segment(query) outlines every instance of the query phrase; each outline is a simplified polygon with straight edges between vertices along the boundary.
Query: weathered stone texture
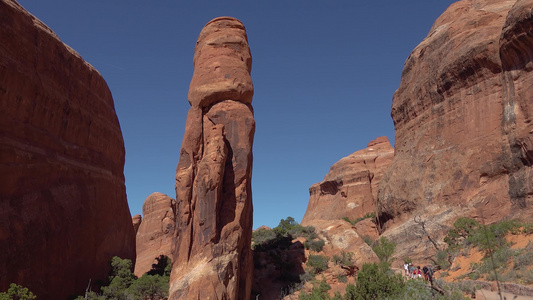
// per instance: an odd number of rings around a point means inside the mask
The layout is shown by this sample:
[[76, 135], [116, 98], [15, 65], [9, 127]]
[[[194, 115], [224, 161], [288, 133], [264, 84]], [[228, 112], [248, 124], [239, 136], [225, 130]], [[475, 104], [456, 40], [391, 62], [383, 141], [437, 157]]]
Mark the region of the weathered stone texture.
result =
[[136, 250], [137, 254], [134, 272], [136, 276], [140, 277], [147, 272], [151, 270], [152, 266], [155, 262], [155, 259], [161, 255], [172, 257], [171, 252], [171, 246], [174, 238], [175, 222], [175, 200], [164, 194], [156, 192], [147, 197], [143, 204], [142, 211], [144, 217], [140, 223], [136, 236]]
[[1, 0], [0, 5], [0, 252], [0, 290], [6, 290], [11, 282], [25, 285], [41, 299], [66, 299], [69, 294], [83, 293], [89, 282], [107, 278], [109, 260], [115, 255], [135, 260], [135, 237], [127, 202], [124, 181], [124, 145], [111, 94], [104, 80], [96, 70], [65, 44], [45, 25], [12, 0]]
[[423, 244], [411, 250], [422, 253], [432, 247], [423, 233], [414, 236], [420, 225], [412, 221], [415, 215], [431, 215], [426, 225], [437, 238], [458, 216], [471, 216], [488, 223], [508, 217], [531, 219], [532, 194], [531, 161], [533, 151], [531, 116], [532, 112], [531, 97], [533, 92], [531, 80], [533, 43], [531, 12], [533, 1], [464, 0], [452, 4], [435, 23], [427, 36], [413, 51], [405, 63], [400, 86], [394, 95], [391, 114], [395, 125], [395, 158], [381, 182], [378, 195], [378, 209], [382, 230], [398, 242], [409, 241], [412, 245], [424, 240]]
[[170, 299], [248, 299], [251, 292], [253, 265], [251, 249], [252, 217], [251, 175], [252, 169], [252, 147], [255, 124], [251, 102], [253, 94], [253, 87], [250, 75], [251, 59], [245, 29], [240, 21], [229, 17], [220, 17], [209, 22], [201, 32], [195, 49], [194, 72], [189, 91], [189, 101], [191, 108], [188, 113], [176, 176], [176, 199], [177, 203], [176, 228], [176, 240], [173, 252], [173, 266], [170, 285]]
[[348, 217], [353, 220], [375, 211], [376, 207], [378, 186], [382, 176], [387, 168], [390, 164], [394, 155], [394, 150], [386, 137], [380, 137], [375, 140], [370, 142], [365, 149], [356, 152], [340, 160], [332, 166], [322, 182], [312, 185], [309, 190], [310, 198], [307, 210], [302, 220], [302, 225], [313, 225], [314, 220], [337, 220], [344, 217]]

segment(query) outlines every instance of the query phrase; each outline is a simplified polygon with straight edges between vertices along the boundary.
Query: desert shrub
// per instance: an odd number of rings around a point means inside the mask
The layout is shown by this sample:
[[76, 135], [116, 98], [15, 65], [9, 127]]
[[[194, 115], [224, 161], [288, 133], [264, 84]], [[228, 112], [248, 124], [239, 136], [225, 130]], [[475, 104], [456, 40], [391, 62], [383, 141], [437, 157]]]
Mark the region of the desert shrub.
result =
[[480, 275], [479, 272], [472, 272], [468, 274], [469, 279], [474, 280], [475, 280], [479, 279]]
[[132, 271], [133, 268], [132, 261], [128, 259], [122, 259], [116, 256], [111, 259], [110, 263], [111, 267], [111, 273], [109, 277], [109, 285], [101, 287], [104, 297], [112, 299], [127, 299], [127, 291], [126, 291], [137, 278]]
[[513, 260], [513, 269], [517, 270], [522, 269], [527, 269], [527, 267], [533, 265], [533, 251], [528, 251], [526, 250], [516, 256]]
[[306, 240], [304, 243], [304, 247], [313, 251], [318, 252], [322, 251], [323, 248], [325, 244], [325, 241], [320, 239], [316, 239], [318, 240]]
[[252, 246], [254, 249], [264, 247], [267, 245], [271, 244], [272, 242], [276, 240], [277, 235], [276, 234], [273, 230], [266, 229], [264, 228], [260, 228], [252, 233], [252, 238], [253, 246]]
[[356, 300], [357, 298], [357, 293], [355, 285], [351, 284], [348, 284], [345, 289], [344, 300]]
[[102, 300], [111, 299], [115, 300], [128, 299], [151, 299], [156, 300], [168, 298], [169, 280], [170, 272], [172, 267], [171, 260], [166, 256], [162, 255], [156, 258], [156, 263], [152, 265], [152, 269], [145, 274], [141, 278], [137, 278], [132, 271], [133, 267], [130, 259], [122, 259], [116, 256], [110, 260], [111, 269], [107, 284], [105, 283], [101, 286], [102, 294], [100, 294], [90, 291], [83, 296], [78, 296], [75, 300]]
[[354, 254], [353, 252], [347, 252], [343, 251], [338, 255], [334, 255], [333, 257], [333, 261], [335, 265], [346, 266], [350, 267], [355, 265], [353, 260]]
[[302, 236], [307, 238], [308, 239], [313, 239], [317, 238], [317, 234], [314, 227], [312, 226], [304, 226], [302, 230]]
[[523, 223], [522, 226], [522, 233], [528, 235], [533, 233], [533, 223]]
[[310, 294], [308, 294], [302, 291], [302, 292], [299, 297], [300, 300], [329, 300], [330, 298], [328, 292], [331, 288], [331, 286], [324, 280], [323, 280], [315, 284], [314, 285], [312, 290]]
[[306, 265], [310, 267], [315, 274], [321, 273], [322, 272], [328, 268], [329, 257], [320, 255], [313, 255], [311, 254], [308, 259], [306, 263]]
[[347, 283], [348, 281], [348, 277], [343, 273], [339, 274], [337, 276], [338, 281], [342, 283]]
[[357, 224], [359, 222], [365, 219], [366, 219], [370, 218], [374, 220], [375, 218], [375, 213], [373, 212], [367, 214], [362, 217], [359, 217], [354, 220], [353, 220], [348, 217], [344, 217], [341, 219], [351, 224], [352, 226]]
[[468, 238], [468, 241], [477, 246], [480, 250], [485, 252], [485, 255], [488, 255], [493, 252], [497, 249], [505, 246], [507, 243], [504, 236], [510, 232], [516, 232], [520, 228], [521, 224], [514, 220], [505, 220], [503, 221], [486, 226], [486, 225], [479, 226], [477, 230], [473, 231]]
[[455, 227], [448, 231], [448, 233], [444, 240], [448, 245], [449, 248], [454, 248], [460, 246], [463, 242], [467, 240], [469, 236], [479, 228], [480, 224], [476, 220], [464, 217], [455, 221], [453, 225]]
[[133, 282], [131, 286], [128, 289], [128, 294], [134, 297], [134, 299], [146, 299], [157, 300], [164, 299], [168, 296], [169, 284], [169, 279], [167, 276], [151, 275], [146, 274], [141, 277]]
[[450, 266], [451, 265], [449, 261], [450, 254], [449, 254], [448, 250], [439, 250], [436, 255], [435, 257], [435, 261], [438, 266], [442, 269], [448, 269]]
[[265, 251], [276, 248], [282, 248], [280, 249], [288, 248], [291, 244], [293, 239], [300, 236], [303, 236], [310, 240], [316, 239], [317, 235], [313, 226], [308, 226], [304, 227], [297, 223], [293, 218], [289, 216], [285, 219], [281, 219], [277, 227], [270, 230], [262, 228], [253, 232], [252, 237], [252, 248], [257, 251]]
[[533, 270], [528, 270], [522, 274], [522, 282], [525, 284], [533, 284]]
[[333, 298], [332, 296], [331, 300], [343, 300], [343, 298], [341, 294], [339, 293], [341, 292], [336, 291], [338, 292], [335, 292]]
[[380, 239], [375, 241], [373, 246], [372, 249], [375, 253], [381, 262], [390, 262], [391, 259], [396, 247], [395, 243], [382, 236]]
[[391, 271], [388, 263], [384, 262], [379, 264], [373, 263], [365, 263], [357, 273], [356, 286], [355, 288], [357, 299], [377, 299], [394, 298], [403, 292], [405, 285], [402, 276]]
[[364, 236], [362, 236], [363, 241], [369, 246], [371, 246], [373, 242], [370, 236], [366, 235]]
[[314, 280], [315, 276], [315, 274], [316, 273], [307, 271], [304, 273], [299, 275], [300, 282], [308, 282]]
[[16, 283], [11, 283], [9, 289], [5, 292], [0, 293], [0, 300], [15, 300], [13, 299], [22, 300], [29, 300], [36, 299], [36, 296], [27, 288], [20, 285], [14, 284]]

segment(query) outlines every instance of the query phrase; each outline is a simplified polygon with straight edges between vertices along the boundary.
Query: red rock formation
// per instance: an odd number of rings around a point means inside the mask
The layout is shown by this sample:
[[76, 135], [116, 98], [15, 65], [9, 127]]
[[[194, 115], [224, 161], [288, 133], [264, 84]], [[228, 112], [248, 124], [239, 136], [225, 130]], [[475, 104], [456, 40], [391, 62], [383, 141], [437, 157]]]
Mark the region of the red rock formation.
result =
[[176, 173], [177, 215], [176, 243], [173, 252], [173, 266], [170, 285], [170, 299], [248, 299], [251, 292], [253, 265], [251, 249], [252, 217], [251, 179], [252, 163], [252, 146], [255, 124], [251, 105], [253, 87], [250, 75], [251, 67], [251, 57], [244, 25], [234, 18], [222, 17], [210, 21], [201, 32], [195, 49], [194, 72], [189, 91], [189, 102], [191, 106], [187, 118], [185, 132]]
[[375, 211], [376, 206], [378, 185], [384, 172], [391, 162], [394, 154], [394, 150], [386, 137], [380, 137], [375, 140], [370, 142], [366, 148], [358, 151], [342, 159], [333, 165], [328, 173], [322, 182], [312, 185], [309, 190], [310, 198], [307, 210], [301, 222], [303, 226], [313, 225], [314, 220], [336, 220], [346, 217], [353, 219], [358, 218]]
[[378, 205], [379, 217], [386, 235], [400, 237], [397, 242], [408, 241], [413, 245], [424, 243], [414, 249], [402, 248], [423, 253], [429, 246], [424, 234], [412, 235], [420, 226], [412, 221], [415, 215], [429, 215], [426, 226], [437, 235], [459, 216], [482, 217], [486, 223], [507, 217], [531, 219], [533, 187], [530, 173], [533, 150], [531, 115], [533, 111], [531, 103], [532, 90], [531, 79], [533, 43], [531, 12], [533, 1], [464, 0], [451, 5], [435, 23], [424, 41], [415, 48], [405, 63], [400, 86], [393, 97], [392, 114], [396, 132], [395, 158], [380, 184]]
[[61, 42], [52, 31], [13, 0], [1, 0], [0, 8], [0, 183], [0, 290], [6, 290], [11, 281], [26, 286], [41, 299], [66, 299], [69, 294], [83, 293], [89, 282], [107, 278], [109, 259], [115, 255], [135, 260], [135, 236], [126, 199], [123, 170], [125, 153], [122, 136], [111, 93], [101, 75], [73, 50]]
[[140, 214], [138, 214], [132, 217], [132, 222], [134, 229], [135, 233], [137, 234], [139, 228], [142, 222], [142, 218]]
[[174, 235], [175, 219], [175, 200], [164, 194], [160, 193], [153, 193], [145, 199], [142, 210], [144, 218], [140, 224], [136, 237], [136, 244], [137, 254], [134, 274], [139, 277], [151, 270], [153, 262], [155, 264], [155, 259], [161, 255], [172, 257], [171, 252], [171, 246]]

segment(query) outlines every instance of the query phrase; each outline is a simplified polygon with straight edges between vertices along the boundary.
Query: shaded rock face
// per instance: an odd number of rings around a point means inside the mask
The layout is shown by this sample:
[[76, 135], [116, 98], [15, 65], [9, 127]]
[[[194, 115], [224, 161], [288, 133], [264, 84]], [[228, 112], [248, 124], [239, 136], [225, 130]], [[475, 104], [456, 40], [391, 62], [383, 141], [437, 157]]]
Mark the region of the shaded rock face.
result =
[[171, 246], [174, 238], [175, 220], [175, 200], [164, 194], [160, 193], [154, 193], [147, 197], [143, 205], [142, 211], [144, 217], [138, 229], [136, 236], [136, 246], [137, 254], [134, 274], [139, 277], [151, 270], [152, 266], [155, 262], [155, 259], [161, 255], [172, 257], [171, 252]]
[[251, 173], [252, 169], [252, 147], [255, 124], [251, 104], [253, 93], [253, 87], [250, 75], [251, 67], [251, 58], [244, 26], [240, 21], [229, 17], [221, 17], [208, 22], [200, 34], [195, 50], [194, 61], [194, 72], [189, 91], [189, 101], [191, 107], [188, 113], [176, 176], [176, 239], [173, 251], [173, 267], [170, 283], [170, 299], [248, 299], [251, 292], [253, 265], [251, 249], [252, 215]]
[[41, 299], [65, 299], [72, 294], [82, 294], [89, 282], [107, 278], [109, 261], [114, 255], [135, 260], [135, 236], [126, 199], [123, 170], [125, 153], [122, 136], [110, 91], [101, 75], [74, 51], [60, 41], [52, 31], [14, 1], [2, 0], [0, 6], [0, 179], [0, 281], [0, 290], [6, 290], [11, 282], [26, 286]]
[[[531, 12], [533, 1], [501, 1], [480, 0], [476, 1], [460, 1], [451, 5], [435, 23], [422, 43], [415, 48], [405, 63], [400, 86], [394, 95], [391, 113], [396, 133], [395, 158], [381, 182], [378, 195], [379, 218], [386, 235], [395, 236], [393, 226], [410, 233], [416, 232], [412, 227], [419, 227], [413, 221], [414, 215], [433, 215], [427, 225], [438, 234], [446, 231], [447, 227], [459, 216], [471, 216], [488, 223], [507, 217], [531, 219], [533, 185], [530, 173], [533, 152], [531, 116], [533, 112], [531, 101], [532, 88], [531, 79], [533, 44]], [[415, 236], [398, 239], [416, 240]], [[418, 247], [422, 252], [426, 247]]]
[[335, 220], [347, 217], [354, 219], [361, 217], [371, 212], [374, 212], [376, 208], [378, 185], [383, 174], [392, 161], [394, 154], [394, 150], [386, 137], [380, 137], [375, 140], [370, 142], [366, 148], [358, 151], [340, 160], [332, 166], [322, 182], [312, 185], [309, 190], [310, 198], [307, 210], [301, 222], [303, 226], [312, 225], [314, 220]]

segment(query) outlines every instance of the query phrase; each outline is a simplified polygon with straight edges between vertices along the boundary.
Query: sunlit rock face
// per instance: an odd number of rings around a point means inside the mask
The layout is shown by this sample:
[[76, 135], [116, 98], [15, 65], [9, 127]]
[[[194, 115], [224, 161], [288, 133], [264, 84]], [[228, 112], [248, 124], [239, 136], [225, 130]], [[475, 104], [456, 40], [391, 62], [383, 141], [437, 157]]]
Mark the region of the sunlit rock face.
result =
[[533, 1], [515, 1], [476, 0], [472, 1], [460, 1], [453, 4], [439, 17], [424, 40], [412, 52], [405, 63], [400, 85], [394, 95], [391, 114], [395, 125], [395, 158], [381, 182], [378, 194], [379, 221], [384, 234], [396, 238], [397, 242], [410, 241], [411, 247], [398, 247], [421, 255], [431, 246], [413, 218], [418, 215], [427, 215], [429, 232], [437, 236], [443, 233], [452, 222], [460, 216], [474, 217], [486, 223], [508, 217], [531, 219], [533, 187], [531, 173], [533, 142], [531, 116], [533, 112], [531, 97], [533, 92], [531, 79], [533, 42], [531, 12]]
[[253, 274], [253, 263], [251, 250], [252, 216], [251, 174], [252, 170], [252, 147], [255, 124], [251, 103], [253, 94], [253, 87], [250, 75], [251, 69], [251, 57], [244, 25], [236, 19], [228, 17], [220, 17], [209, 22], [200, 33], [195, 50], [194, 61], [194, 72], [189, 91], [189, 101], [191, 107], [188, 113], [176, 176], [176, 234], [173, 252], [173, 266], [170, 283], [170, 299], [249, 299]]
[[337, 220], [347, 217], [353, 220], [374, 212], [376, 208], [378, 186], [382, 176], [392, 161], [394, 151], [387, 137], [380, 137], [368, 143], [367, 148], [355, 152], [348, 156], [341, 159], [332, 166], [322, 182], [312, 185], [309, 190], [310, 198], [306, 212], [302, 220], [302, 225], [314, 225], [314, 220]]
[[97, 71], [57, 37], [54, 32], [13, 0], [1, 0], [0, 5], [0, 252], [0, 291], [6, 291], [10, 283], [17, 283], [27, 287], [41, 299], [64, 299], [73, 294], [83, 294], [88, 286], [94, 290], [97, 281], [107, 279], [110, 259], [114, 256], [135, 260], [135, 234], [126, 198], [123, 172], [125, 155], [124, 144], [112, 97], [106, 83]]
[[140, 222], [136, 236], [136, 250], [137, 256], [134, 271], [135, 275], [139, 277], [152, 269], [152, 264], [156, 263], [156, 258], [162, 255], [171, 257], [171, 246], [173, 241], [175, 225], [175, 200], [164, 194], [155, 192], [146, 198], [142, 208], [143, 218]]

